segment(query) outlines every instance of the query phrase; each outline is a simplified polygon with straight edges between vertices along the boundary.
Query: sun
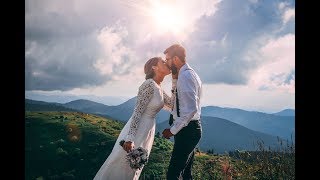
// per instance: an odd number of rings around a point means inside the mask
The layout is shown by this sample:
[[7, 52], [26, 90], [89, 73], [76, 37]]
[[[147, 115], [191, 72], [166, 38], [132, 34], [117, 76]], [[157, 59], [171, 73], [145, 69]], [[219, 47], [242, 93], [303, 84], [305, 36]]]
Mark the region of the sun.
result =
[[153, 20], [159, 29], [159, 30], [164, 31], [169, 31], [173, 32], [178, 33], [182, 32], [186, 25], [186, 22], [182, 15], [183, 14], [179, 11], [180, 10], [176, 8], [175, 9], [173, 5], [167, 4], [154, 3], [152, 7], [150, 12], [153, 18]]

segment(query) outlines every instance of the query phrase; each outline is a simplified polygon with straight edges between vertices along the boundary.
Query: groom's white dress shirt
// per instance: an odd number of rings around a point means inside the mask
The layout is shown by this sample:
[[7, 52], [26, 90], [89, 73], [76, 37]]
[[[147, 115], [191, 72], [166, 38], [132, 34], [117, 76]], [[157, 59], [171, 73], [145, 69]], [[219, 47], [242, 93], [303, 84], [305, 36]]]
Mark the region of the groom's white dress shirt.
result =
[[192, 120], [200, 120], [201, 110], [200, 101], [202, 94], [202, 83], [199, 77], [193, 69], [187, 64], [183, 65], [179, 71], [178, 80], [173, 79], [172, 84], [173, 89], [177, 88], [178, 97], [179, 103], [179, 111], [180, 117], [177, 116], [176, 102], [174, 102], [174, 107], [172, 111], [173, 116], [174, 120], [173, 125], [170, 129], [171, 133], [175, 135]]

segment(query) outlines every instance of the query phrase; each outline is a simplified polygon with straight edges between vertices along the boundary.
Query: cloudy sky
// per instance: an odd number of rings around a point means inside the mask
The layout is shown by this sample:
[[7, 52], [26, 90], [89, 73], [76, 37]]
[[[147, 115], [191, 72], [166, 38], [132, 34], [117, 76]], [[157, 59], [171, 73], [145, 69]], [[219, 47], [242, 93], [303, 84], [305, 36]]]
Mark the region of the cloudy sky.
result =
[[[26, 0], [25, 15], [25, 76], [26, 98], [38, 95], [78, 96], [113, 97], [119, 97], [119, 103], [136, 95], [138, 88], [144, 80], [143, 67], [145, 62], [150, 58], [156, 56], [164, 57], [163, 51], [173, 43], [180, 43], [187, 49], [187, 61], [198, 73], [204, 84], [203, 101], [203, 106], [212, 105], [224, 107], [230, 107], [267, 112], [275, 112], [288, 108], [295, 108], [295, 1], [289, 0], [193, 0], [186, 1], [180, 0], [64, 0]], [[163, 88], [169, 92], [170, 86], [170, 77], [166, 77], [162, 84]]]

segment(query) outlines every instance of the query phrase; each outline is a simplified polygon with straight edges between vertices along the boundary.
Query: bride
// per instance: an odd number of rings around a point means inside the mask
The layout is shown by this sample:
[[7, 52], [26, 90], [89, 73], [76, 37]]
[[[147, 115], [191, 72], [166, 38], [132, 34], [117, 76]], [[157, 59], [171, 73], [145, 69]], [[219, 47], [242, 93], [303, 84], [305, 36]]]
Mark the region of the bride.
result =
[[[157, 113], [163, 108], [166, 110], [170, 111], [173, 105], [174, 97], [172, 94], [171, 98], [165, 93], [161, 87], [161, 83], [166, 75], [170, 74], [170, 71], [164, 60], [159, 57], [154, 57], [147, 61], [144, 67], [144, 72], [146, 75], [145, 80], [139, 88], [136, 104], [132, 115], [122, 130], [114, 146], [112, 152], [100, 168], [93, 180], [138, 180], [143, 168], [139, 169], [132, 169], [126, 159], [126, 154], [136, 147], [141, 147], [147, 150], [149, 156], [153, 144], [155, 132], [155, 127], [156, 123], [155, 118]], [[126, 140], [122, 148], [119, 144], [120, 140]], [[176, 85], [176, 81], [172, 81], [173, 89]]]

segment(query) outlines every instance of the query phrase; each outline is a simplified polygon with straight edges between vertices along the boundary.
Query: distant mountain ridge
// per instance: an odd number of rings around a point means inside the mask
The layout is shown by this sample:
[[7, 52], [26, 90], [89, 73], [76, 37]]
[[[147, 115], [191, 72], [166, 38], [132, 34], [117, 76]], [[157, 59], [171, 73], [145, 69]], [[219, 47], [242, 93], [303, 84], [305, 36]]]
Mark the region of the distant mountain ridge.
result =
[[64, 108], [65, 107], [82, 111], [83, 112], [92, 113], [96, 114], [97, 113], [103, 114], [106, 110], [107, 111], [109, 106], [105, 105], [101, 103], [94, 102], [89, 100], [81, 99], [73, 101], [63, 104]]
[[[100, 103], [96, 103], [88, 100], [83, 100], [77, 101], [79, 100], [68, 102], [70, 103], [63, 104], [63, 106], [75, 109], [89, 113], [94, 113], [98, 114], [107, 115], [108, 117], [112, 117], [115, 119], [125, 122], [127, 122], [131, 116], [133, 112], [137, 99], [137, 97], [134, 97], [130, 99], [119, 105], [115, 106], [108, 106]], [[162, 110], [157, 114], [156, 119], [157, 123], [159, 123], [167, 120], [169, 116], [169, 112], [164, 110]]]
[[68, 108], [69, 107], [65, 107], [61, 104], [59, 103], [53, 103], [41, 101], [37, 101], [28, 99], [25, 99], [25, 111], [67, 111], [74, 112], [72, 111], [77, 111], [79, 110]]
[[85, 99], [96, 102], [101, 103], [108, 105], [117, 105], [125, 101], [125, 100], [129, 98], [125, 96], [105, 96], [85, 95], [77, 95], [62, 93], [39, 93], [30, 91], [26, 91], [25, 94], [25, 98], [39, 101], [50, 102], [55, 102], [63, 104], [66, 103], [76, 100], [81, 99]]
[[[207, 106], [202, 108], [202, 116], [206, 116], [222, 118], [238, 124], [250, 129], [272, 135], [281, 137], [290, 140], [292, 135], [294, 141], [295, 137], [294, 135], [295, 129], [294, 124], [295, 120], [295, 116], [283, 116], [253, 111], [247, 111], [239, 109], [231, 108], [223, 108], [215, 106]], [[82, 99], [63, 104], [55, 103], [54, 104], [78, 111], [95, 114], [100, 114], [106, 117], [110, 117], [124, 122], [128, 121], [132, 114], [137, 98], [138, 97], [134, 97], [119, 105], [115, 106], [109, 106], [91, 101]], [[157, 123], [167, 122], [169, 117], [169, 112], [162, 110], [157, 114], [156, 119]]]
[[207, 106], [202, 108], [201, 113], [204, 117], [205, 116], [217, 117], [229, 120], [233, 122], [241, 125], [250, 129], [281, 137], [286, 139], [291, 140], [291, 134], [294, 141], [295, 137], [295, 116], [283, 116], [253, 111], [246, 111], [241, 109], [229, 108], [223, 108], [215, 106]]
[[[262, 140], [267, 147], [275, 148], [279, 146], [278, 140], [276, 136], [271, 136], [271, 135], [252, 130], [245, 127], [222, 118], [202, 116], [201, 120], [202, 130], [203, 128], [202, 137], [199, 143], [200, 149], [205, 151], [213, 149], [215, 153], [222, 153], [230, 151], [234, 151], [235, 149], [242, 150], [257, 150], [258, 148], [257, 142]], [[164, 129], [169, 127], [168, 122], [164, 122], [156, 125], [156, 132], [161, 133]]]
[[293, 109], [285, 109], [279, 112], [273, 114], [275, 115], [284, 116], [295, 116], [295, 110]]
[[[224, 119], [213, 117], [209, 117], [203, 116], [201, 120], [203, 129], [202, 137], [199, 145], [200, 149], [205, 151], [213, 149], [215, 153], [223, 153], [227, 151], [232, 151], [236, 149], [243, 150], [256, 150], [258, 147], [253, 145], [259, 140], [263, 140], [265, 145], [272, 147], [276, 147], [277, 143], [277, 138], [273, 136], [251, 130], [242, 126]], [[59, 107], [59, 105], [43, 102], [39, 102], [30, 100], [26, 100], [26, 104], [40, 105], [41, 107], [44, 105], [47, 107]], [[168, 122], [167, 121], [156, 124], [156, 131], [161, 133], [165, 128], [169, 127]], [[87, 102], [82, 100], [77, 102], [85, 105], [92, 102]], [[60, 107], [66, 108], [63, 110], [71, 110], [60, 105]], [[52, 112], [57, 110], [51, 108]], [[70, 106], [75, 104], [67, 104]], [[127, 106], [121, 106], [124, 108]]]

